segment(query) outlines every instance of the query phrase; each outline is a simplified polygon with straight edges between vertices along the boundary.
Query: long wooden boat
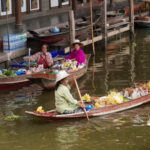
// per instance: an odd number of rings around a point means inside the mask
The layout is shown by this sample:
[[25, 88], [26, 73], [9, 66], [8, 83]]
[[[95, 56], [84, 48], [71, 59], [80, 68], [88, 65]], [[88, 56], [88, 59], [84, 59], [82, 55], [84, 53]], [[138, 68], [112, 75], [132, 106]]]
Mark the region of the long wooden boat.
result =
[[[56, 84], [56, 74], [53, 73], [53, 71], [48, 71], [50, 70], [42, 72], [32, 74], [30, 78], [32, 80], [36, 79], [36, 82], [37, 80], [39, 84], [42, 85], [43, 88], [50, 90], [50, 89], [54, 89]], [[88, 65], [88, 63], [85, 66], [84, 67], [74, 71], [66, 71], [70, 74], [69, 79], [70, 80], [72, 80], [73, 76], [74, 76], [78, 79], [84, 75], [87, 71]], [[89, 54], [86, 55], [87, 59], [87, 62], [90, 62], [89, 61], [91, 55]], [[39, 81], [40, 79], [40, 83]]]
[[[146, 95], [136, 99], [130, 100], [129, 101], [118, 104], [111, 105], [99, 108], [94, 108], [89, 111], [87, 111], [88, 116], [91, 117], [101, 116], [123, 111], [139, 106], [146, 103], [150, 102], [150, 94], [149, 94], [147, 95]], [[84, 112], [75, 113], [69, 114], [59, 114], [55, 111], [57, 110], [53, 110], [49, 111], [41, 113], [34, 111], [25, 111], [26, 113], [31, 115], [35, 117], [37, 117], [43, 120], [49, 121], [54, 120], [69, 119], [73, 119], [86, 118], [86, 116]]]
[[150, 28], [150, 17], [148, 16], [143, 16], [139, 17], [135, 17], [135, 24], [137, 27], [146, 28]]
[[0, 91], [9, 90], [14, 90], [27, 85], [30, 83], [30, 80], [28, 79], [29, 75], [20, 75], [22, 76], [7, 77], [0, 77]]
[[[28, 30], [28, 32], [29, 32], [31, 36], [28, 36], [28, 41], [39, 41], [43, 43], [54, 44], [61, 41], [68, 41], [69, 39], [69, 27], [62, 27], [61, 29], [60, 27], [60, 32], [57, 33], [53, 33], [48, 30], [45, 30], [41, 32], [31, 31], [33, 30]], [[86, 33], [87, 33], [87, 30], [88, 32], [90, 26], [88, 25], [84, 25], [86, 26], [80, 26], [82, 27], [78, 26], [76, 28], [76, 38], [78, 38]]]

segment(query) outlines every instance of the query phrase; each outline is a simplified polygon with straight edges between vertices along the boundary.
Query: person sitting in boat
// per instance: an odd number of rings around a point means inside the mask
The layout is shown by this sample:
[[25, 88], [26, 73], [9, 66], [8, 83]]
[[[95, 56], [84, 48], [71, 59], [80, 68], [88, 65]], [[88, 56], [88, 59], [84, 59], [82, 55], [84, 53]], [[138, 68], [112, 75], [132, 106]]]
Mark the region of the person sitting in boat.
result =
[[53, 64], [53, 60], [51, 55], [48, 51], [48, 46], [49, 45], [45, 44], [43, 46], [42, 44], [41, 51], [42, 52], [38, 52], [31, 56], [24, 57], [24, 60], [29, 61], [29, 60], [32, 61], [36, 61], [38, 65], [42, 65], [42, 63], [44, 68], [48, 68], [52, 66]]
[[81, 40], [76, 39], [73, 43], [72, 45], [73, 49], [70, 54], [66, 57], [66, 59], [75, 60], [76, 60], [78, 65], [81, 64], [87, 63], [86, 62], [86, 56], [82, 48], [83, 46], [83, 44], [79, 41]]
[[66, 78], [70, 75], [65, 71], [63, 70], [61, 71], [57, 74], [56, 81], [57, 82], [55, 90], [55, 102], [56, 110], [58, 113], [65, 114], [74, 113], [82, 111], [83, 106], [84, 107], [81, 102], [76, 100], [77, 99], [74, 99], [70, 91], [70, 87], [68, 83], [68, 79]]

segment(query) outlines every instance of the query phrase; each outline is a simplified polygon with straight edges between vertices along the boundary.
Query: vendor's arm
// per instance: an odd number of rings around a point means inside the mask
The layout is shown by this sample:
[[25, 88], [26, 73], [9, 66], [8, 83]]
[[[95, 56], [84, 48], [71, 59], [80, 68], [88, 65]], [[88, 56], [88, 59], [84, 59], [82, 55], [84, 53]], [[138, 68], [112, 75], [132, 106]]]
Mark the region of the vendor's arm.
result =
[[66, 55], [65, 59], [71, 59], [69, 60], [74, 59], [74, 51], [70, 51], [72, 52], [67, 56]]
[[38, 52], [32, 55], [33, 56], [28, 56], [24, 57], [25, 62], [26, 61], [30, 61], [28, 60], [33, 61], [37, 61], [38, 58], [40, 54], [40, 52]]

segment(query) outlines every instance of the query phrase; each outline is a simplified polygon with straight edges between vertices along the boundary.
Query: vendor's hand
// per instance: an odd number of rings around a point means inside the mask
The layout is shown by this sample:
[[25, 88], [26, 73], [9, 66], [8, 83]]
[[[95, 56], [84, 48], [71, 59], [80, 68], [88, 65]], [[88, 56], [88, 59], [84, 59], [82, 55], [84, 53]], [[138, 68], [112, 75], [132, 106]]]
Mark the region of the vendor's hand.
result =
[[78, 104], [80, 107], [85, 108], [84, 102], [83, 104], [80, 100], [78, 103]]
[[31, 57], [26, 56], [22, 58], [26, 61], [32, 60], [29, 58]]
[[53, 67], [53, 62], [48, 64], [50, 68], [52, 65]]

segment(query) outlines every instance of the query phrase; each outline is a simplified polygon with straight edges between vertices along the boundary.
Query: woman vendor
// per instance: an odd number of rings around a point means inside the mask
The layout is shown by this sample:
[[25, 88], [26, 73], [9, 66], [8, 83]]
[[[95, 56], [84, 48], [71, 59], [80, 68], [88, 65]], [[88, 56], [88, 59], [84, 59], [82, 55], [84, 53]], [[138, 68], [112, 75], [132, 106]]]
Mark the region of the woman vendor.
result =
[[57, 75], [56, 81], [57, 83], [55, 90], [55, 104], [57, 112], [64, 114], [80, 112], [84, 106], [83, 106], [82, 102], [78, 101], [77, 100], [73, 98], [72, 94], [70, 92], [70, 87], [68, 83], [68, 79], [66, 78], [70, 75], [65, 71], [60, 71]]
[[86, 56], [82, 48], [83, 46], [83, 44], [79, 41], [81, 40], [76, 39], [73, 43], [72, 45], [73, 49], [69, 55], [70, 56], [65, 57], [67, 58], [65, 59], [76, 60], [78, 64], [81, 64], [86, 63]]
[[43, 65], [44, 68], [48, 68], [52, 66], [53, 64], [53, 60], [51, 55], [48, 51], [48, 46], [49, 45], [45, 44], [43, 46], [42, 44], [41, 51], [42, 52], [38, 52], [31, 56], [24, 57], [24, 58], [27, 62], [28, 60], [32, 61], [36, 61], [38, 65], [44, 64]]

